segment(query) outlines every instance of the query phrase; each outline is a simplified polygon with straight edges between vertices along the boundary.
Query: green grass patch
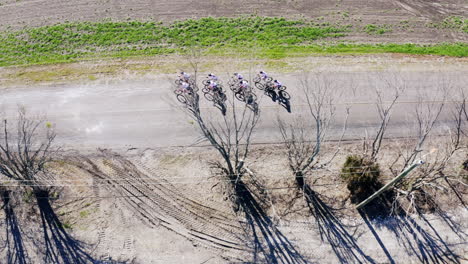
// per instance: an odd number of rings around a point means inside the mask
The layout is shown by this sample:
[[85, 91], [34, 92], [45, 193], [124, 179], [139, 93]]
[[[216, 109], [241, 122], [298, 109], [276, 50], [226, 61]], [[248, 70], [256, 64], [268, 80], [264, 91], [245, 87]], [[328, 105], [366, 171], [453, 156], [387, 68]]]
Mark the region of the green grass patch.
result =
[[[166, 25], [161, 23], [132, 21], [122, 22], [85, 22], [60, 24], [16, 31], [8, 31], [0, 32], [0, 66], [69, 62], [109, 57], [127, 57], [181, 54], [191, 47], [198, 46], [207, 54], [225, 56], [229, 54], [253, 54], [269, 58], [281, 58], [287, 56], [303, 56], [312, 53], [364, 53], [395, 52], [415, 54], [430, 54], [454, 56], [467, 56], [467, 44], [440, 44], [432, 46], [419, 46], [411, 44], [399, 45], [395, 44], [375, 45], [350, 44], [318, 45], [317, 40], [326, 41], [343, 38], [351, 30], [349, 25], [333, 25], [326, 22], [252, 16], [246, 16], [235, 18], [207, 18], [179, 21]], [[54, 73], [46, 73], [36, 76], [26, 76], [31, 79], [48, 79], [53, 78]], [[380, 34], [379, 28], [369, 28], [370, 31]]]
[[261, 51], [260, 55], [261, 57], [278, 59], [286, 57], [303, 56], [310, 54], [358, 54], [381, 53], [397, 53], [421, 55], [436, 55], [460, 57], [464, 57], [468, 56], [468, 43], [442, 43], [435, 45], [400, 44], [348, 44], [326, 45], [314, 45], [290, 47], [275, 47]]
[[90, 212], [85, 210], [80, 212], [80, 217], [83, 218], [87, 218], [85, 217], [89, 216]]
[[322, 24], [303, 20], [287, 20], [283, 18], [256, 17], [224, 18], [205, 18], [194, 20], [177, 21], [169, 25], [163, 25], [159, 23], [130, 21], [126, 22], [106, 22], [94, 23], [88, 22], [60, 24], [35, 28], [12, 32], [1, 32], [0, 37], [0, 66], [19, 64], [30, 64], [54, 62], [64, 62], [96, 57], [120, 57], [167, 54], [177, 52], [182, 52], [182, 49], [196, 45], [203, 48], [213, 47], [234, 46], [251, 47], [255, 45], [262, 47], [271, 47], [279, 45], [297, 45], [310, 43], [316, 40], [331, 37], [340, 37], [349, 29], [344, 26], [332, 26], [327, 23]]
[[367, 34], [372, 35], [381, 35], [392, 31], [392, 29], [387, 25], [381, 25], [369, 24], [364, 27], [364, 30]]
[[450, 29], [461, 32], [468, 33], [468, 18], [463, 17], [459, 16], [450, 16], [438, 23], [430, 23], [429, 26], [432, 27], [442, 29]]

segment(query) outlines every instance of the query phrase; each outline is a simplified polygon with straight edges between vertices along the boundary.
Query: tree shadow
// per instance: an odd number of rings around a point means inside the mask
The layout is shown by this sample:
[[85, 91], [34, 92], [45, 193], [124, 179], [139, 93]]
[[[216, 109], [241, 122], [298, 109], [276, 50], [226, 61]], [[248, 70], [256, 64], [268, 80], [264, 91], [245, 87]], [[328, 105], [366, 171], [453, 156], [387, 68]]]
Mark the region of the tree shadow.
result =
[[44, 263], [74, 263], [78, 264], [87, 263], [95, 263], [95, 261], [89, 254], [85, 252], [83, 244], [69, 235], [63, 223], [59, 220], [50, 203], [50, 198], [49, 191], [39, 190], [41, 191], [35, 191], [35, 196], [40, 213], [44, 241], [42, 247], [45, 248], [44, 259]]
[[[244, 213], [247, 221], [248, 229], [253, 237], [254, 257], [253, 263], [263, 262], [270, 263], [309, 263], [300, 254], [289, 240], [274, 225], [250, 190], [242, 180], [239, 180], [235, 186], [235, 192], [237, 199], [237, 203], [239, 207]], [[257, 255], [259, 253], [265, 257], [263, 259]]]
[[326, 240], [332, 248], [340, 263], [375, 263], [375, 261], [364, 253], [359, 246], [352, 235], [346, 230], [346, 226], [339, 220], [335, 213], [335, 209], [330, 207], [312, 190], [308, 184], [304, 182], [304, 178], [298, 177], [296, 180], [298, 187], [303, 191], [308, 208], [310, 212], [314, 217], [316, 221], [320, 236], [322, 241]]
[[2, 190], [0, 192], [3, 203], [2, 209], [3, 209], [5, 215], [6, 231], [5, 241], [6, 259], [7, 263], [16, 264], [24, 264], [29, 262], [25, 248], [21, 229], [19, 225], [17, 217], [13, 209], [11, 202], [11, 192], [7, 190]]
[[[375, 229], [374, 226], [378, 228], [384, 227], [393, 232], [399, 244], [404, 246], [405, 250], [411, 255], [416, 256], [421, 263], [460, 263], [461, 257], [454, 252], [432, 224], [424, 213], [419, 210], [417, 215], [419, 221], [412, 215], [406, 214], [402, 207], [398, 202], [394, 201], [394, 195], [392, 191], [388, 191], [362, 208], [358, 210], [363, 219], [386, 254], [392, 264], [394, 262]], [[457, 224], [450, 217], [440, 210], [436, 215], [446, 223], [449, 224], [450, 229], [460, 238], [466, 239], [466, 235], [459, 229]]]

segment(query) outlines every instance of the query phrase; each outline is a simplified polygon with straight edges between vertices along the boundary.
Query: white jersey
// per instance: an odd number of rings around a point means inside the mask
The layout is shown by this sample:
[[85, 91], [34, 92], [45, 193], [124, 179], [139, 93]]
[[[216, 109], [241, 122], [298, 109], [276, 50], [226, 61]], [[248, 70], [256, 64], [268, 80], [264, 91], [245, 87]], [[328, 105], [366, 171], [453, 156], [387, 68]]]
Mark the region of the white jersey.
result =
[[182, 88], [188, 90], [190, 86], [187, 82], [182, 82], [181, 85]]
[[249, 83], [247, 81], [243, 80], [242, 82], [241, 80], [240, 87], [244, 89], [249, 88]]
[[209, 86], [210, 88], [214, 88], [217, 87], [218, 84], [214, 81], [212, 80], [210, 81], [209, 82]]
[[208, 76], [209, 79], [213, 81], [218, 81], [218, 77], [214, 75], [210, 75], [212, 76]]
[[188, 80], [190, 79], [190, 74], [183, 72], [181, 75], [181, 79]]

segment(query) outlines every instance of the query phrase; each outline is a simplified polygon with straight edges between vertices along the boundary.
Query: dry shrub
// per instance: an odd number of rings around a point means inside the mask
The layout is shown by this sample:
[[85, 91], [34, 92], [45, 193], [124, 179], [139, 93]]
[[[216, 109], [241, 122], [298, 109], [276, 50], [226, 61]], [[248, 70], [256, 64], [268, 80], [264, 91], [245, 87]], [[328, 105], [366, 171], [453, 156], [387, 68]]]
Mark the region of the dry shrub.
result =
[[351, 155], [347, 157], [345, 162], [342, 168], [340, 176], [346, 182], [348, 190], [350, 191], [351, 199], [352, 203], [358, 203], [362, 201], [369, 196], [374, 192], [381, 186], [380, 179], [380, 169], [378, 164], [364, 157], [357, 155]]

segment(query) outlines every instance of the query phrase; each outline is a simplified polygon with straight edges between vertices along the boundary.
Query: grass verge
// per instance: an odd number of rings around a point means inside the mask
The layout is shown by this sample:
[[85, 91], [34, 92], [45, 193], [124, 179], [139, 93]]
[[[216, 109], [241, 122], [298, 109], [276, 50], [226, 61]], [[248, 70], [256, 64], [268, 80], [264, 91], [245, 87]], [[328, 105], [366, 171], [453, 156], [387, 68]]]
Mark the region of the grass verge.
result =
[[[378, 45], [362, 44], [329, 44], [332, 39], [343, 39], [350, 30], [350, 25], [334, 25], [303, 20], [290, 20], [279, 18], [249, 16], [236, 18], [204, 18], [193, 20], [178, 21], [166, 26], [161, 23], [132, 21], [122, 22], [91, 22], [67, 23], [9, 32], [0, 32], [0, 66], [38, 64], [68, 62], [95, 58], [114, 57], [149, 56], [184, 52], [189, 48], [195, 46], [202, 48], [207, 54], [224, 55], [234, 52], [238, 54], [254, 54], [268, 58], [279, 58], [287, 56], [303, 56], [312, 53], [378, 53], [393, 52], [415, 54], [431, 54], [463, 57], [468, 55], [468, 43], [449, 43], [423, 46], [412, 44], [382, 44]], [[318, 40], [326, 41], [327, 44], [317, 45]]]

